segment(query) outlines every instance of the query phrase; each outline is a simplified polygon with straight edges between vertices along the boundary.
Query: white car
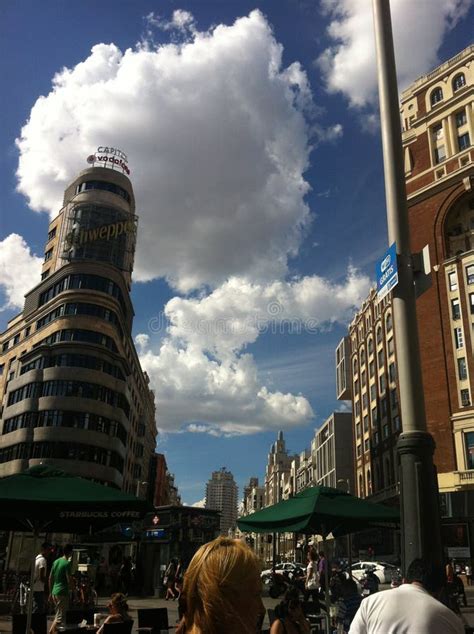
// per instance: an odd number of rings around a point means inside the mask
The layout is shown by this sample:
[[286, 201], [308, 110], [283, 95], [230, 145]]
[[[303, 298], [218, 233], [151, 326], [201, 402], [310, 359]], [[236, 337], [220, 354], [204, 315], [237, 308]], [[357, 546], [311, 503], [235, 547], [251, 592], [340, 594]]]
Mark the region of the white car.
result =
[[[297, 576], [304, 575], [305, 571], [301, 565], [290, 562], [286, 562], [284, 563], [280, 563], [275, 566], [275, 574], [282, 574], [290, 572], [297, 575]], [[272, 568], [265, 570], [261, 572], [261, 579], [265, 580], [270, 578], [272, 574]]]
[[352, 574], [355, 579], [360, 582], [367, 570], [371, 568], [373, 569], [375, 574], [379, 579], [380, 583], [385, 584], [391, 583], [393, 574], [397, 571], [397, 567], [391, 564], [384, 562], [376, 562], [363, 561], [352, 564]]

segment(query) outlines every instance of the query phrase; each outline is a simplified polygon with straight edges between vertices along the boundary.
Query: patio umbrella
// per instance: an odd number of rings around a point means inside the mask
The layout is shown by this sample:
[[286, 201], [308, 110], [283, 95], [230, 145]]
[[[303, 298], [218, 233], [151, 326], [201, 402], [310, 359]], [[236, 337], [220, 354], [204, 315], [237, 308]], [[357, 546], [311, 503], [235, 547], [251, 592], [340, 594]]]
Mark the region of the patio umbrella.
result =
[[399, 509], [372, 503], [364, 499], [358, 498], [338, 489], [321, 486], [307, 488], [293, 497], [244, 517], [240, 517], [237, 521], [238, 528], [244, 532], [270, 533], [289, 532], [294, 532], [306, 534], [318, 534], [324, 537], [331, 533], [335, 536], [340, 536], [374, 526], [398, 525], [400, 518]]
[[[295, 496], [249, 515], [238, 519], [237, 524], [240, 530], [244, 532], [270, 533], [291, 532], [322, 535], [324, 544], [327, 536], [330, 532], [336, 537], [375, 526], [397, 525], [401, 519], [398, 509], [377, 504], [358, 498], [338, 489], [320, 486], [306, 488]], [[329, 616], [328, 574], [325, 574], [325, 585], [326, 609]]]
[[[77, 534], [100, 530], [117, 523], [127, 523], [138, 520], [153, 509], [147, 502], [132, 495], [74, 476], [48, 465], [38, 465], [22, 473], [0, 479], [0, 529], [5, 530], [33, 532], [35, 551], [37, 538], [42, 531], [55, 532], [72, 532]], [[30, 631], [33, 594], [30, 590], [28, 603], [26, 633]], [[30, 588], [33, 588], [34, 574], [34, 557], [31, 568]]]

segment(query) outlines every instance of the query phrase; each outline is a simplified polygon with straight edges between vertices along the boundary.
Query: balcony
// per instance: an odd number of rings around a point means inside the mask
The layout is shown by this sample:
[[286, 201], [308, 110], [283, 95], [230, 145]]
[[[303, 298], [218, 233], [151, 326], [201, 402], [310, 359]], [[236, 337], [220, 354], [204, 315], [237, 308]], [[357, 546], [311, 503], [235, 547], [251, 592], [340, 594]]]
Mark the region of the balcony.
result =
[[400, 491], [399, 487], [399, 483], [397, 483], [384, 488], [378, 492], [367, 497], [368, 501], [375, 503], [382, 502], [389, 499], [399, 496]]

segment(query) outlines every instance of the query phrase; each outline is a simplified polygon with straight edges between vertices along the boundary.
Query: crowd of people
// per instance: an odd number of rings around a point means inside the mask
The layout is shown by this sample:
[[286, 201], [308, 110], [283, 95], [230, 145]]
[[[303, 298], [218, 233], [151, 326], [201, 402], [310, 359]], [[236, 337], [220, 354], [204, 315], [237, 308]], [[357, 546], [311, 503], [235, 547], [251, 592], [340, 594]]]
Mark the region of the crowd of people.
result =
[[[306, 634], [312, 630], [307, 615], [308, 604], [312, 604], [311, 615], [324, 608], [324, 593], [329, 591], [335, 607], [332, 625], [337, 634], [403, 634], [423, 632], [434, 634], [461, 634], [464, 630], [461, 620], [448, 605], [446, 590], [455, 583], [456, 574], [454, 566], [438, 567], [420, 559], [415, 560], [409, 567], [403, 584], [389, 591], [375, 592], [366, 598], [362, 597], [355, 581], [341, 574], [337, 575], [338, 584], [334, 585], [334, 574], [329, 578], [328, 562], [323, 553], [310, 549], [303, 584], [290, 586], [276, 609], [269, 634]], [[261, 594], [260, 564], [254, 552], [242, 540], [220, 537], [198, 549], [185, 572], [180, 559], [171, 559], [164, 573], [163, 584], [166, 589], [165, 600], [179, 600], [179, 621], [176, 634], [253, 634], [260, 631], [265, 615]], [[55, 615], [49, 634], [56, 634], [58, 629], [64, 622], [73, 583], [71, 558], [74, 549], [69, 545], [64, 546], [61, 556], [57, 557], [48, 572], [48, 552], [50, 545], [44, 542], [35, 562], [34, 603], [36, 611], [45, 611], [49, 599], [54, 604]], [[130, 619], [126, 596], [131, 587], [133, 566], [131, 558], [125, 557], [118, 573], [123, 591], [113, 593], [108, 605], [109, 613], [106, 623], [124, 622]], [[97, 571], [96, 584], [104, 583], [105, 567], [100, 561]], [[104, 634], [102, 627], [97, 634]]]

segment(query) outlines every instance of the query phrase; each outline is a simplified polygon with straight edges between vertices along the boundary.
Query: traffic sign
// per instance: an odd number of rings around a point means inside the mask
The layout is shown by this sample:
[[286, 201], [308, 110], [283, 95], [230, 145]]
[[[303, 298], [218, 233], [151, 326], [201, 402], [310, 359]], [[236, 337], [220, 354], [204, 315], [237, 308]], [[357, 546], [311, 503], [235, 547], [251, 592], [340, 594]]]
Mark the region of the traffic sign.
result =
[[398, 266], [396, 250], [396, 243], [393, 243], [388, 249], [383, 256], [377, 263], [376, 269], [377, 289], [377, 299], [380, 300], [388, 294], [398, 283]]

